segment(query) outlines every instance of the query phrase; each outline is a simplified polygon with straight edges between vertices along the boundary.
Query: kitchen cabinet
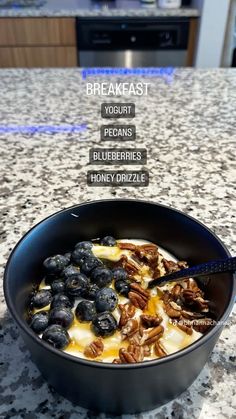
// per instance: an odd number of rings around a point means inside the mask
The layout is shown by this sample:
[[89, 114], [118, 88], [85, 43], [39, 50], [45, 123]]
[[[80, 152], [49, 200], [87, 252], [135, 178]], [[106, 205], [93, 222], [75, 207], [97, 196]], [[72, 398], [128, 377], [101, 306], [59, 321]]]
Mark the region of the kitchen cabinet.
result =
[[74, 67], [77, 65], [76, 52], [74, 47], [66, 46], [59, 46], [54, 47], [50, 46], [44, 47], [36, 46], [31, 47], [14, 47], [8, 48], [0, 47], [0, 66], [3, 67]]
[[77, 65], [76, 37], [75, 28], [75, 18], [0, 18], [0, 67], [73, 67]]

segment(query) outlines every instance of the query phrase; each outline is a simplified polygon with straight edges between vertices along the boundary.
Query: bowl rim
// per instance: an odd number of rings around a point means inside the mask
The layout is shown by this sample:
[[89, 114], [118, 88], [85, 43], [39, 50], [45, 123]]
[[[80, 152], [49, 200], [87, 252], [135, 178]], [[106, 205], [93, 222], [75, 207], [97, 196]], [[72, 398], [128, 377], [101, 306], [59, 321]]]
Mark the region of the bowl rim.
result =
[[51, 352], [58, 357], [61, 357], [70, 362], [94, 368], [117, 369], [126, 369], [149, 368], [170, 362], [187, 354], [193, 351], [202, 345], [223, 328], [223, 323], [230, 315], [234, 302], [234, 297], [236, 293], [236, 274], [232, 273], [232, 294], [230, 298], [229, 304], [217, 323], [212, 328], [212, 329], [194, 342], [186, 347], [165, 357], [131, 364], [117, 364], [101, 362], [93, 360], [89, 360], [72, 355], [55, 348], [41, 339], [28, 325], [23, 318], [18, 315], [12, 302], [8, 286], [9, 278], [8, 273], [11, 260], [16, 250], [21, 244], [31, 233], [35, 229], [41, 224], [48, 220], [57, 216], [64, 212], [77, 209], [82, 206], [113, 202], [139, 203], [142, 204], [155, 205], [179, 214], [187, 218], [209, 232], [213, 237], [221, 246], [229, 258], [231, 255], [228, 249], [218, 236], [201, 222], [189, 215], [175, 208], [152, 201], [137, 199], [109, 198], [106, 199], [87, 201], [64, 208], [48, 216], [40, 221], [27, 231], [16, 244], [12, 250], [9, 256], [4, 270], [3, 283], [4, 294], [8, 310], [18, 326], [32, 339], [38, 344], [43, 346], [45, 350]]

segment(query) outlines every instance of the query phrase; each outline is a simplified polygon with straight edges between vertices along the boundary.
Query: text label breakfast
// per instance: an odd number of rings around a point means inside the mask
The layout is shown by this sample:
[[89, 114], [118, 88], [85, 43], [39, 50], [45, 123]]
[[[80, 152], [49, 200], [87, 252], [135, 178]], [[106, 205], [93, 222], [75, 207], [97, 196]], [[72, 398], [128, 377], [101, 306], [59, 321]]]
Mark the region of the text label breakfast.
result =
[[122, 83], [113, 83], [103, 82], [101, 83], [97, 82], [92, 83], [86, 83], [86, 94], [90, 96], [91, 95], [111, 96], [118, 95], [127, 96], [132, 95], [137, 96], [148, 95], [148, 89], [151, 83], [144, 82], [130, 83], [126, 82]]

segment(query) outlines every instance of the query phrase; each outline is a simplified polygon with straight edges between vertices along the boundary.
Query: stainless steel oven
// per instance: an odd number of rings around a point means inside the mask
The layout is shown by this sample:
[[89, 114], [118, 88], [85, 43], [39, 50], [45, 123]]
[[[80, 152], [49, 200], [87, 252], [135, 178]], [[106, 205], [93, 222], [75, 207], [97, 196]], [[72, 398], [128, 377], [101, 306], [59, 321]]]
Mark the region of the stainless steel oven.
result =
[[83, 67], [101, 67], [105, 66], [114, 67], [125, 67], [129, 68], [142, 66], [146, 67], [153, 66], [163, 67], [168, 66], [186, 66], [189, 29], [189, 18], [183, 18], [92, 18], [77, 18], [77, 37], [78, 59], [79, 65]]

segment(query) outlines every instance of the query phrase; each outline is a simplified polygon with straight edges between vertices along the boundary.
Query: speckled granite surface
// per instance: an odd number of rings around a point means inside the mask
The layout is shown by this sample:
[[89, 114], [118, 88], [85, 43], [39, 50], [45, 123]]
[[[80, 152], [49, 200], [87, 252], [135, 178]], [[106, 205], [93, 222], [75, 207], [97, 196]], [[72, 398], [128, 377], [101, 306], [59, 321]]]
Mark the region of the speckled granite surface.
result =
[[73, 16], [88, 17], [105, 16], [103, 17], [118, 16], [136, 17], [169, 16], [195, 17], [199, 16], [199, 10], [195, 8], [163, 9], [157, 7], [156, 3], [152, 4], [143, 3], [138, 0], [116, 0], [115, 2], [109, 1], [77, 0], [46, 0], [44, 5], [38, 8], [29, 7], [25, 8], [14, 7], [10, 8], [0, 8], [0, 17], [26, 17], [33, 16], [31, 17], [44, 16]]
[[[149, 97], [135, 98], [136, 108], [137, 144], [148, 149], [148, 168], [150, 172], [150, 186], [145, 188], [87, 188], [85, 181], [88, 164], [89, 147], [100, 144], [99, 128], [102, 123], [100, 112], [101, 97], [85, 97], [85, 83], [79, 70], [4, 70], [0, 71], [0, 112], [1, 116], [0, 131], [1, 204], [0, 208], [1, 220], [1, 279], [4, 265], [11, 249], [25, 232], [38, 221], [61, 208], [92, 199], [114, 197], [133, 197], [161, 202], [179, 209], [197, 218], [214, 230], [235, 255], [236, 249], [233, 233], [235, 226], [235, 193], [234, 188], [236, 177], [235, 165], [236, 115], [236, 70], [177, 70], [169, 82], [157, 76], [144, 79], [152, 83]], [[0, 311], [1, 324], [0, 335], [1, 348], [0, 355], [0, 418], [95, 418], [99, 416], [73, 405], [54, 392], [46, 383], [30, 359], [30, 355], [7, 312], [1, 288]], [[184, 418], [219, 419], [236, 417], [235, 377], [236, 363], [235, 351], [236, 337], [235, 317], [231, 316], [207, 364], [194, 384], [178, 398], [159, 409], [134, 417], [156, 419]], [[39, 126], [71, 126], [68, 124], [87, 124], [87, 129], [80, 133], [49, 133], [39, 133]], [[138, 77], [126, 76], [121, 77], [110, 76], [111, 81], [140, 81]], [[101, 77], [89, 77], [89, 81], [108, 81]], [[30, 127], [34, 134], [27, 134], [26, 127]], [[101, 415], [101, 419], [111, 416]]]

